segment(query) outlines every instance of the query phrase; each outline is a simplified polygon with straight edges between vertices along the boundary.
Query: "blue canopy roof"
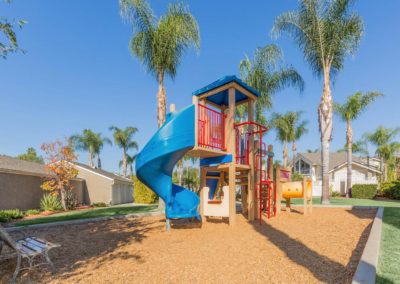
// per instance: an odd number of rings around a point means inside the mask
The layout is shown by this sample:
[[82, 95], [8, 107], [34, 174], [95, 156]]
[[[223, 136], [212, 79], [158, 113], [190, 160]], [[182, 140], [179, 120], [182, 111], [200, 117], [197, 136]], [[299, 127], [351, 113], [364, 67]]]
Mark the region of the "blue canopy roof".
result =
[[[234, 82], [236, 83], [257, 97], [261, 96], [258, 91], [248, 85], [238, 78], [233, 75], [231, 76], [226, 76], [200, 89], [192, 93], [195, 96], [199, 96], [212, 90], [228, 84]], [[217, 93], [207, 97], [207, 100], [215, 104], [220, 105], [229, 105], [228, 96], [228, 88]], [[236, 103], [248, 99], [248, 97], [240, 91], [236, 89], [235, 92], [235, 99]]]

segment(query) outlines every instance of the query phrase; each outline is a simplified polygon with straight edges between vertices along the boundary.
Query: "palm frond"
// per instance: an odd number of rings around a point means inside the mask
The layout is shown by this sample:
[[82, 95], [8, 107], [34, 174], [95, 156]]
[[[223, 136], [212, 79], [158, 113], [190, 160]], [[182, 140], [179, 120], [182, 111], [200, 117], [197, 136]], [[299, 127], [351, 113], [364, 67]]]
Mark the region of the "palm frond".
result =
[[324, 69], [329, 70], [330, 75], [334, 75], [343, 68], [344, 59], [347, 54], [352, 53], [358, 48], [363, 32], [363, 22], [359, 16], [349, 11], [351, 6], [354, 1], [348, 0], [334, 0], [330, 1], [320, 0], [300, 0], [298, 10], [284, 13], [276, 18], [272, 31], [273, 35], [277, 38], [284, 32], [290, 35], [302, 51], [305, 59], [309, 64], [314, 73], [319, 76], [324, 75]]

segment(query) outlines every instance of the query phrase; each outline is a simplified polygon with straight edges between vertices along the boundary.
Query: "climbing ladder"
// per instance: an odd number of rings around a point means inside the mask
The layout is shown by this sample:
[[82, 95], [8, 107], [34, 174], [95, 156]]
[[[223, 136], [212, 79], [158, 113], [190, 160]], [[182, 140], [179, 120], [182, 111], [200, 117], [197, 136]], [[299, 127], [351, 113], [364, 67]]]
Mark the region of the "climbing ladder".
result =
[[[268, 175], [266, 170], [263, 170], [263, 159], [270, 154], [266, 149], [266, 145], [263, 141], [263, 135], [267, 130], [267, 128], [255, 122], [243, 122], [235, 125], [237, 135], [236, 136], [236, 163], [249, 165], [249, 140], [249, 136], [258, 136], [258, 141], [259, 145], [254, 158], [254, 166], [256, 177], [255, 185], [256, 201], [258, 204], [260, 225], [263, 212], [267, 213], [268, 218], [275, 214], [275, 193], [276, 191], [273, 182], [273, 177]], [[247, 185], [243, 180], [241, 185]], [[243, 127], [247, 128], [245, 132]]]

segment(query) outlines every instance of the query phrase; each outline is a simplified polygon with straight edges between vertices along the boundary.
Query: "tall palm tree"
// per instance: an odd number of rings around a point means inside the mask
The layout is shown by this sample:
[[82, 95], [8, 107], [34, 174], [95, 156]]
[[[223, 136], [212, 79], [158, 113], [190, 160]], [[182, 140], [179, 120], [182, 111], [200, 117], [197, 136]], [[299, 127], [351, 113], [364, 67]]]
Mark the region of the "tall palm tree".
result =
[[283, 143], [283, 166], [285, 169], [288, 165], [288, 145], [290, 132], [289, 125], [289, 119], [287, 114], [285, 114], [273, 113], [272, 116], [270, 124], [272, 128], [276, 129], [276, 136], [277, 140]]
[[297, 143], [296, 142], [301, 139], [302, 136], [308, 132], [307, 126], [308, 122], [307, 120], [301, 120], [301, 116], [303, 112], [299, 111], [295, 112], [289, 112], [288, 115], [289, 137], [289, 141], [293, 142], [292, 143], [292, 166], [294, 167], [295, 163], [297, 147]]
[[192, 46], [199, 50], [200, 44], [200, 38], [198, 25], [195, 19], [187, 7], [180, 3], [169, 4], [168, 9], [166, 14], [157, 19], [148, 3], [144, 0], [120, 0], [120, 9], [122, 17], [128, 20], [133, 26], [135, 32], [132, 37], [129, 44], [131, 51], [156, 79], [159, 86], [157, 96], [157, 116], [158, 128], [164, 123], [166, 116], [166, 92], [164, 86], [164, 81], [166, 74], [173, 79], [176, 75], [178, 67], [182, 60], [184, 54]]
[[109, 128], [112, 132], [113, 130], [114, 143], [119, 147], [123, 149], [123, 155], [122, 164], [123, 172], [123, 176], [127, 177], [127, 165], [128, 167], [127, 158], [127, 152], [129, 149], [133, 149], [138, 150], [138, 146], [137, 142], [133, 140], [133, 135], [139, 130], [135, 127], [126, 127], [125, 129], [121, 129], [117, 127], [113, 126]]
[[83, 134], [76, 134], [71, 136], [69, 140], [70, 140], [74, 148], [79, 151], [84, 151], [88, 153], [88, 164], [90, 167], [94, 167], [94, 157], [96, 153], [97, 149], [97, 140], [96, 133], [89, 129], [84, 129], [82, 133]]
[[353, 0], [333, 0], [329, 1], [321, 0], [300, 0], [298, 9], [294, 11], [286, 12], [277, 17], [272, 31], [277, 38], [282, 32], [287, 32], [295, 41], [303, 53], [304, 57], [316, 75], [323, 78], [323, 91], [318, 109], [319, 129], [321, 134], [322, 160], [322, 190], [321, 203], [325, 204], [329, 204], [329, 149], [332, 136], [333, 110], [331, 88], [331, 77], [343, 69], [345, 59], [347, 54], [355, 52], [359, 45], [363, 32], [363, 23], [361, 17], [355, 13], [350, 11]]
[[112, 145], [112, 141], [107, 137], [102, 137], [102, 134], [100, 133], [95, 133], [94, 140], [94, 153], [97, 157], [97, 166], [100, 170], [102, 168], [100, 154], [105, 144], [110, 145]]
[[[352, 142], [352, 153], [357, 153], [366, 156], [370, 155], [369, 154], [365, 139], [363, 139], [356, 141]], [[348, 151], [348, 147], [347, 142], [343, 147], [337, 151], [338, 153], [342, 152], [346, 152]]]
[[369, 142], [376, 146], [376, 153], [381, 160], [380, 164], [380, 169], [383, 175], [380, 180], [387, 180], [387, 171], [385, 163], [388, 163], [390, 167], [394, 167], [393, 166], [395, 158], [395, 153], [400, 150], [400, 143], [394, 140], [400, 132], [400, 128], [386, 128], [382, 126], [379, 126], [374, 133], [367, 133], [363, 135], [367, 140]]
[[347, 159], [347, 184], [346, 197], [349, 198], [350, 196], [352, 185], [352, 160], [353, 138], [353, 132], [351, 122], [357, 119], [374, 100], [378, 97], [382, 96], [382, 94], [377, 92], [370, 92], [363, 94], [360, 92], [358, 92], [353, 95], [348, 97], [345, 103], [342, 104], [336, 103], [333, 104], [334, 111], [338, 114], [342, 121], [346, 122], [347, 126], [346, 131]]
[[[136, 158], [137, 155], [131, 155], [127, 154], [126, 163], [127, 161], [127, 167], [129, 167], [129, 176], [133, 177], [133, 163], [135, 162]], [[120, 160], [119, 165], [119, 167], [122, 167], [123, 165], [123, 160]]]
[[[247, 57], [240, 62], [239, 67], [242, 80], [255, 89], [260, 92], [260, 98], [256, 101], [255, 110], [256, 121], [266, 126], [266, 120], [263, 114], [264, 109], [272, 109], [272, 96], [281, 90], [287, 87], [296, 87], [299, 91], [303, 91], [304, 87], [304, 81], [297, 71], [292, 67], [282, 67], [283, 54], [280, 48], [273, 44], [255, 49], [254, 58], [250, 59]], [[241, 116], [245, 107], [244, 107], [239, 111]]]

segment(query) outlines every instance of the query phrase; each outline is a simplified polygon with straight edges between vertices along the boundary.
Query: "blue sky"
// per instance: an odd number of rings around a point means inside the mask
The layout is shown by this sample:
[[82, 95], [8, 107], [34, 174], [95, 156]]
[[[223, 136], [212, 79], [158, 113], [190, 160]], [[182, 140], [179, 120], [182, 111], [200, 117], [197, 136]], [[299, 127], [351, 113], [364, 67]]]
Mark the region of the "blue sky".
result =
[[[134, 126], [140, 128], [136, 139], [142, 147], [156, 130], [156, 80], [129, 54], [128, 43], [131, 33], [131, 27], [120, 18], [117, 1], [39, 0], [31, 1], [15, 0], [9, 5], [0, 3], [0, 15], [29, 21], [18, 34], [20, 45], [27, 52], [10, 55], [8, 59], [0, 61], [0, 153], [13, 156], [21, 153], [31, 146], [38, 149], [42, 143], [65, 137], [88, 128], [112, 137], [107, 128], [112, 124], [119, 127]], [[276, 16], [297, 6], [297, 0], [264, 0], [244, 1], [193, 1], [186, 1], [199, 24], [201, 35], [201, 49], [199, 53], [190, 51], [185, 58], [174, 81], [168, 79], [166, 83], [168, 103], [175, 103], [178, 109], [191, 103], [191, 92], [225, 75], [238, 74], [238, 64], [245, 54], [251, 55], [256, 47], [272, 43], [278, 44], [283, 50], [287, 64], [293, 65], [302, 75], [306, 83], [305, 92], [300, 95], [295, 89], [287, 89], [275, 95], [273, 111], [303, 110], [305, 118], [309, 120], [309, 133], [298, 144], [299, 151], [319, 148], [319, 138], [317, 116], [317, 107], [322, 89], [322, 81], [313, 76], [297, 47], [288, 36], [275, 41], [270, 38], [270, 30]], [[355, 8], [365, 21], [365, 32], [359, 51], [347, 59], [344, 70], [338, 76], [333, 87], [334, 100], [342, 102], [347, 96], [357, 91], [379, 90], [385, 94], [385, 98], [379, 100], [353, 124], [356, 140], [366, 131], [372, 131], [379, 125], [390, 127], [400, 126], [400, 96], [398, 91], [400, 58], [399, 16], [400, 1], [387, 0], [377, 1], [360, 1], [356, 3]], [[105, 146], [102, 156], [103, 168], [116, 172], [123, 152], [116, 147]], [[345, 125], [335, 118], [332, 146], [333, 150], [342, 147], [345, 142]], [[157, 15], [164, 13], [167, 1], [153, 1], [151, 4]], [[271, 133], [266, 142], [274, 144], [278, 160], [281, 156], [281, 146]], [[86, 153], [80, 153], [80, 160], [86, 163]]]

